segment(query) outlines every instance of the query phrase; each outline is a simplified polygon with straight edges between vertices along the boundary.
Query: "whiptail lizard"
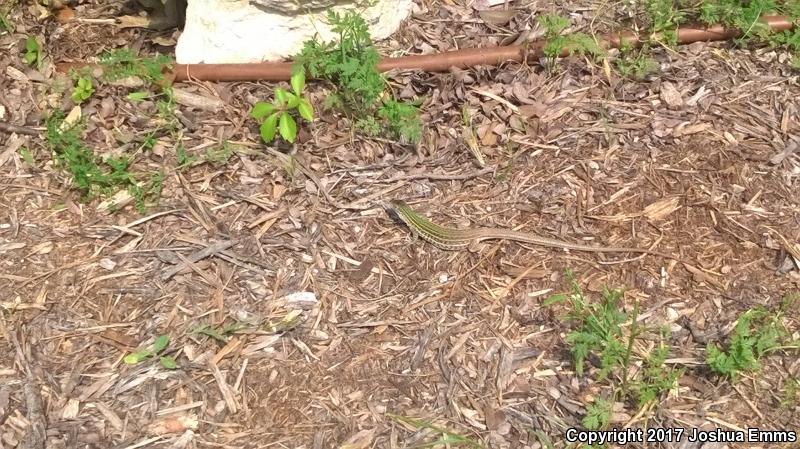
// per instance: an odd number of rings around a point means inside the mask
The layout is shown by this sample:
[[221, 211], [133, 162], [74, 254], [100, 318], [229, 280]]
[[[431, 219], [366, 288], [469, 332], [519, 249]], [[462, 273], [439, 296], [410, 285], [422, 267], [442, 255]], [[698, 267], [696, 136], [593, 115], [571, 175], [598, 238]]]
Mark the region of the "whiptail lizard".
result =
[[528, 233], [497, 228], [484, 227], [471, 229], [458, 229], [443, 227], [432, 222], [412, 209], [404, 202], [400, 200], [391, 200], [388, 207], [411, 231], [415, 235], [439, 248], [446, 250], [458, 250], [468, 247], [471, 243], [485, 240], [502, 239], [570, 250], [592, 252], [625, 252], [640, 253], [659, 256], [680, 261], [678, 257], [663, 253], [646, 249], [631, 247], [596, 246], [572, 243]]

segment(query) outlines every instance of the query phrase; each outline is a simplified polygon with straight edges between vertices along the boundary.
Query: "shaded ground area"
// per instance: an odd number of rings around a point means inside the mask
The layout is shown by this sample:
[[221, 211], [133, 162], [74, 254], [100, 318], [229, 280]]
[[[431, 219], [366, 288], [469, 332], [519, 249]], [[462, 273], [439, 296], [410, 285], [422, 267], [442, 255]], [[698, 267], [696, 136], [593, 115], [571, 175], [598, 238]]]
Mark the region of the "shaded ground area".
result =
[[[10, 14], [17, 31], [0, 36], [1, 120], [37, 131], [32, 135], [0, 133], [0, 354], [0, 447], [37, 447], [23, 436], [38, 425], [47, 447], [356, 447], [413, 447], [442, 438], [441, 427], [492, 448], [565, 447], [564, 430], [580, 425], [588, 403], [610, 394], [607, 382], [598, 381], [596, 359], [578, 377], [566, 339], [565, 305], [545, 305], [549, 295], [570, 290], [564, 273], [571, 269], [589, 300], [598, 301], [604, 287], [623, 287], [625, 308], [639, 304], [642, 323], [671, 327], [669, 365], [685, 368], [677, 391], [645, 411], [626, 401], [614, 405], [613, 425], [800, 430], [799, 402], [786, 402], [786, 391], [800, 376], [797, 351], [776, 351], [763, 361], [763, 369], [730, 382], [711, 373], [704, 363], [706, 342], [724, 341], [740, 313], [760, 304], [774, 310], [782, 299], [798, 292], [800, 276], [789, 252], [800, 240], [799, 78], [781, 63], [786, 56], [769, 49], [742, 50], [723, 44], [697, 44], [673, 50], [653, 50], [662, 70], [645, 81], [629, 81], [579, 57], [567, 58], [551, 69], [516, 64], [443, 74], [396, 73], [391, 82], [402, 97], [424, 96], [424, 139], [417, 147], [352, 135], [341, 119], [318, 111], [319, 120], [303, 130], [293, 152], [302, 169], [266, 153], [248, 113], [253, 102], [270, 97], [273, 87], [264, 83], [189, 83], [175, 88], [223, 101], [217, 113], [177, 105], [183, 146], [198, 161], [178, 170], [175, 137], [163, 133], [152, 152], [136, 155], [138, 171], [165, 171], [162, 199], [143, 215], [128, 207], [111, 215], [97, 210], [99, 200], [83, 204], [52, 161], [42, 136], [43, 117], [55, 108], [72, 108], [50, 63], [35, 71], [20, 61], [19, 40], [29, 33], [44, 36], [45, 53], [57, 61], [82, 60], [119, 45], [153, 50], [152, 34], [95, 24], [36, 21], [33, 8], [21, 7]], [[496, 226], [591, 244], [648, 247], [679, 256], [686, 264], [653, 256], [601, 255], [545, 249], [511, 242], [489, 242], [476, 251], [447, 252], [415, 240], [379, 206], [390, 198], [402, 198], [427, 216], [450, 226]], [[537, 8], [526, 5], [506, 30], [491, 30], [463, 5], [424, 5], [382, 53], [429, 51], [514, 40]], [[103, 155], [134, 147], [152, 131], [153, 104], [128, 102], [126, 88], [101, 85], [83, 108], [86, 142]], [[128, 366], [122, 357], [162, 334], [171, 337], [166, 353], [176, 359], [180, 369], [167, 370], [155, 359]], [[613, 10], [584, 11], [574, 1], [574, 26], [604, 26]], [[464, 138], [472, 128], [487, 165], [479, 167]], [[89, 3], [76, 11], [87, 17], [110, 17], [115, 10]], [[237, 148], [225, 163], [205, 162], [208, 149]], [[311, 84], [310, 95], [320, 105], [328, 88]], [[313, 173], [337, 204], [327, 201], [306, 171]], [[654, 345], [641, 341], [633, 352], [646, 354]], [[797, 333], [796, 306], [786, 324]], [[23, 146], [34, 155], [32, 165], [19, 155]], [[462, 108], [469, 110], [472, 127], [464, 127]], [[204, 249], [213, 256], [192, 261], [192, 255]], [[725, 447], [672, 444], [663, 447]]]

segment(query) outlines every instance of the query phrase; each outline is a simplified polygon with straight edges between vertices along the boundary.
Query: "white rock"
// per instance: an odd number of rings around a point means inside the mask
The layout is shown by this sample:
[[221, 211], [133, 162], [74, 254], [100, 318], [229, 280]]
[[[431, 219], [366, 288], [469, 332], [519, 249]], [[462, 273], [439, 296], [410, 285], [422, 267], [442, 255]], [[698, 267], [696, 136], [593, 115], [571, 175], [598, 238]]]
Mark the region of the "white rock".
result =
[[[297, 14], [296, 0], [254, 0], [251, 5], [251, 0], [193, 0], [188, 2], [185, 27], [176, 47], [176, 61], [181, 64], [204, 63], [246, 63], [278, 60], [295, 55], [302, 49], [303, 43], [318, 34], [321, 40], [327, 42], [336, 38], [326, 22], [328, 9], [318, 9], [305, 14]], [[384, 39], [396, 31], [412, 9], [412, 0], [377, 0], [373, 6], [366, 7], [355, 5], [353, 1], [345, 2], [338, 0], [312, 0], [311, 5], [315, 7], [325, 7], [335, 2], [334, 11], [343, 14], [349, 10], [357, 10], [369, 25], [372, 37], [376, 40]], [[308, 4], [303, 2], [303, 11], [308, 11]], [[284, 14], [278, 12], [282, 7]]]

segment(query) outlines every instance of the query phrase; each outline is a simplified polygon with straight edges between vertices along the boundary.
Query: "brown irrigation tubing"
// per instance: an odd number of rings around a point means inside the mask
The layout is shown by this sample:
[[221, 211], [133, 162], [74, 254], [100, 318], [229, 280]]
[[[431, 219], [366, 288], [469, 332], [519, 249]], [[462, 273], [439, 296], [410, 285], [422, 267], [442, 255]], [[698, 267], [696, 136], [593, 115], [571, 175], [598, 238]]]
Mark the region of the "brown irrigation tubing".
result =
[[[466, 68], [478, 65], [496, 65], [504, 62], [538, 58], [541, 54], [543, 43], [538, 42], [528, 45], [519, 45], [463, 49], [428, 55], [417, 55], [394, 58], [382, 58], [378, 65], [379, 70], [384, 71], [395, 69], [414, 69], [431, 72], [441, 72], [456, 68]], [[189, 79], [220, 81], [265, 80], [272, 81], [289, 80], [292, 63], [273, 63], [232, 64], [176, 64], [174, 68], [175, 81], [183, 81]], [[677, 30], [677, 40], [679, 44], [686, 44], [702, 41], [718, 41], [731, 39], [740, 35], [741, 30], [725, 28], [722, 24], [701, 28], [681, 28]], [[623, 40], [633, 45], [640, 45], [643, 41], [639, 34], [630, 31], [606, 35], [598, 41], [603, 48], [618, 48]], [[782, 31], [792, 29], [794, 24], [784, 16], [763, 16], [760, 20], [766, 24], [774, 31]]]
[[[517, 45], [463, 49], [428, 55], [415, 55], [396, 58], [382, 58], [378, 65], [379, 70], [384, 71], [395, 69], [413, 69], [431, 72], [443, 72], [455, 68], [466, 68], [478, 65], [496, 65], [510, 61], [534, 60], [541, 56], [544, 43], [540, 41], [526, 45]], [[175, 81], [184, 81], [189, 79], [215, 81], [239, 81], [260, 80], [275, 81], [288, 80], [291, 72], [291, 62], [232, 64], [175, 64], [173, 71]], [[741, 36], [741, 30], [726, 28], [720, 24], [708, 27], [696, 28], [689, 27], [677, 29], [677, 40], [680, 45], [703, 41], [721, 41]], [[644, 40], [641, 35], [631, 31], [608, 34], [599, 39], [600, 46], [604, 48], [618, 48], [623, 41], [635, 46], [640, 45]], [[776, 32], [791, 29], [796, 25], [785, 16], [770, 15], [762, 16], [760, 20]], [[58, 65], [60, 69], [67, 70], [84, 64], [65, 63]]]

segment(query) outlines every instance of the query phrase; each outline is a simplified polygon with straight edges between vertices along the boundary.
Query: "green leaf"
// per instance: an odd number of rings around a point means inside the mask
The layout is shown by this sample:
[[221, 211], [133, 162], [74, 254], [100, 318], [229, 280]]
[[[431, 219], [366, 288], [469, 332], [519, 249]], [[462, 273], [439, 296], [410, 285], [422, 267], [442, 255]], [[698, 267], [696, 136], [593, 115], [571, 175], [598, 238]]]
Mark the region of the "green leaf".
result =
[[310, 102], [306, 98], [302, 98], [297, 108], [300, 116], [306, 120], [311, 121], [313, 120], [313, 108]]
[[288, 99], [289, 92], [288, 92], [284, 89], [280, 88], [276, 88], [275, 93], [275, 99], [279, 107], [282, 107], [287, 103]]
[[263, 140], [268, 143], [274, 140], [278, 119], [278, 112], [274, 112], [260, 127], [260, 134]]
[[167, 346], [169, 342], [169, 336], [167, 335], [161, 335], [155, 339], [153, 346], [153, 352], [157, 354], [164, 350]]
[[292, 109], [297, 108], [300, 102], [300, 97], [291, 93], [288, 93], [287, 96], [288, 96], [287, 109]]
[[136, 102], [140, 102], [145, 100], [149, 95], [147, 92], [132, 92], [128, 94], [127, 98], [131, 101]]
[[30, 151], [25, 147], [20, 147], [18, 151], [23, 160], [30, 165], [34, 165], [34, 159]]
[[293, 117], [288, 113], [285, 112], [281, 114], [279, 128], [280, 133], [283, 138], [287, 141], [291, 143], [295, 141], [297, 133], [297, 126], [295, 121]]
[[123, 358], [123, 362], [130, 365], [137, 364], [145, 360], [152, 355], [152, 352], [148, 350], [140, 350], [127, 355]]
[[29, 65], [33, 64], [36, 60], [38, 55], [34, 52], [27, 52], [24, 57], [24, 61]]
[[295, 94], [299, 96], [303, 90], [305, 85], [305, 74], [303, 70], [298, 70], [292, 74], [291, 79], [291, 84]]
[[38, 42], [35, 37], [31, 36], [29, 36], [26, 41], [26, 50], [31, 53], [36, 52], [39, 50], [39, 46]]
[[163, 367], [167, 369], [177, 369], [178, 366], [176, 361], [174, 357], [168, 356], [162, 356], [164, 357], [160, 357], [160, 362], [162, 366]]
[[567, 298], [565, 294], [554, 294], [547, 298], [543, 303], [544, 306], [549, 306], [565, 302]]
[[250, 114], [252, 118], [260, 121], [270, 114], [275, 110], [275, 106], [273, 104], [265, 102], [257, 102], [253, 107]]

